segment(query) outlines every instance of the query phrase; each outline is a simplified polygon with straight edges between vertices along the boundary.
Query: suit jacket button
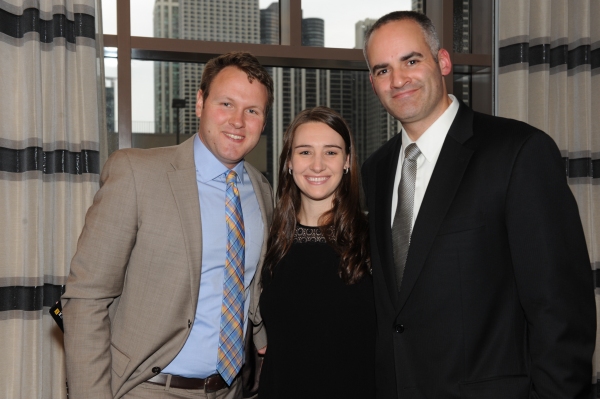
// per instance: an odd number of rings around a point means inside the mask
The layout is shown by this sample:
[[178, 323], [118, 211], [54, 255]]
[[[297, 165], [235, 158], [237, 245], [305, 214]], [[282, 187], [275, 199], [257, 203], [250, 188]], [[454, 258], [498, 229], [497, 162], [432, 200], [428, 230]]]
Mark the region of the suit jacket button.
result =
[[398, 325], [395, 325], [395, 331], [398, 333], [403, 333], [404, 331], [404, 326], [400, 324], [396, 324]]
[[153, 366], [152, 371], [155, 374], [159, 374], [161, 372], [161, 368], [159, 367], [154, 367]]

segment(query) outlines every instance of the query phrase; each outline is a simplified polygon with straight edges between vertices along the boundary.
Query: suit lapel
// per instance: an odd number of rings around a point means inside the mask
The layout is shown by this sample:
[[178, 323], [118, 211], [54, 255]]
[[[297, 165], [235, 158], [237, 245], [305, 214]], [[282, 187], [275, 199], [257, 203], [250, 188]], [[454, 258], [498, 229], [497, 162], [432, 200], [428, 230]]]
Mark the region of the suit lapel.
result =
[[260, 313], [258, 311], [261, 288], [260, 287], [262, 268], [267, 246], [268, 235], [272, 221], [273, 205], [272, 189], [268, 182], [260, 172], [247, 162], [245, 162], [245, 168], [251, 181], [255, 195], [257, 199], [261, 213], [264, 228], [263, 233], [263, 242], [260, 255], [259, 260], [255, 274], [251, 284], [250, 302], [249, 309], [249, 317], [255, 325], [261, 324], [262, 320]]
[[460, 102], [460, 108], [448, 132], [428, 186], [414, 226], [400, 293], [397, 310], [400, 311], [406, 302], [418, 278], [440, 226], [454, 198], [472, 154], [473, 150], [462, 145], [473, 135], [472, 126], [473, 112]]
[[381, 264], [384, 265], [383, 270], [387, 287], [392, 303], [397, 303], [398, 299], [398, 293], [396, 285], [396, 276], [393, 257], [393, 248], [391, 230], [391, 208], [395, 175], [401, 147], [402, 143], [401, 138], [402, 134], [398, 134], [389, 141], [390, 151], [381, 158], [377, 165], [376, 172], [376, 190], [377, 206], [368, 211], [375, 214], [376, 225], [381, 227], [371, 230], [377, 235], [376, 241], [381, 247], [379, 251], [381, 258]]
[[188, 261], [190, 277], [190, 292], [192, 296], [191, 300], [194, 305], [197, 304], [201, 270], [202, 248], [201, 223], [200, 208], [193, 149], [194, 136], [178, 146], [174, 159], [171, 164], [174, 169], [167, 172], [173, 195], [177, 206], [182, 227]]
[[[271, 218], [273, 206], [272, 191], [269, 184], [260, 172], [247, 162], [245, 162], [245, 168], [251, 181], [255, 195], [257, 199], [259, 206], [264, 227], [263, 234], [263, 245], [261, 250], [260, 259], [258, 266], [260, 268], [262, 267], [262, 260], [266, 251], [266, 244], [271, 222]], [[261, 270], [257, 268], [256, 275], [260, 275]]]

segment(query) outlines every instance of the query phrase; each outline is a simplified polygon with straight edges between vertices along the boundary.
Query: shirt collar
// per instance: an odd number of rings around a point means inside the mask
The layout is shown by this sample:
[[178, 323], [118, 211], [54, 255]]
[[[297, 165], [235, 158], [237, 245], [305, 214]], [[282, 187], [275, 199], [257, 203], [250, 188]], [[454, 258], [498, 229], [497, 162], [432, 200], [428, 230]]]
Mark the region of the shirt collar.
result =
[[[459, 104], [455, 96], [450, 94], [449, 96], [452, 102], [444, 112], [419, 138], [416, 142], [419, 149], [428, 162], [435, 162], [440, 154], [445, 138], [451, 126], [458, 111]], [[406, 148], [409, 144], [413, 143], [408, 136], [404, 128], [402, 131], [402, 138], [403, 148]]]
[[[200, 139], [197, 133], [194, 138], [194, 159], [197, 179], [201, 182], [207, 182], [215, 179], [225, 181], [224, 175], [230, 170], [223, 165], [205, 145]], [[233, 169], [237, 174], [237, 183], [245, 184], [244, 169], [244, 160], [241, 160]]]

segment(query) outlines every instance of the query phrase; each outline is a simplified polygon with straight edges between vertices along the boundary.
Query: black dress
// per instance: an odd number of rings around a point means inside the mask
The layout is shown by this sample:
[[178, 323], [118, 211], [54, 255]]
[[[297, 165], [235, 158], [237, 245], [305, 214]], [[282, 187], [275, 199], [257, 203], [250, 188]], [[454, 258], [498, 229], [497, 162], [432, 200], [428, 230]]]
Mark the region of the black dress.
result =
[[260, 300], [260, 307], [267, 333], [268, 344], [260, 379], [259, 399], [328, 398], [373, 398], [375, 394], [374, 382], [375, 334], [375, 315], [372, 279], [369, 274], [353, 285], [346, 285], [338, 275], [339, 257], [325, 241], [318, 228], [299, 225], [296, 230], [294, 241], [289, 251], [275, 267], [272, 277], [269, 272], [263, 273], [263, 290]]

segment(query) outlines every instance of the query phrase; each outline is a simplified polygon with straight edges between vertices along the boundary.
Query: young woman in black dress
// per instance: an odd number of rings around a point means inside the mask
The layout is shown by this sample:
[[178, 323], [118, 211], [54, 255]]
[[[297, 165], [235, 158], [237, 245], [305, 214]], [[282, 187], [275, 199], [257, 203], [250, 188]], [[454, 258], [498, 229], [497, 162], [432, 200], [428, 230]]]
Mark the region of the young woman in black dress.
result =
[[300, 112], [287, 130], [280, 159], [279, 182], [277, 191], [278, 201], [270, 233], [262, 278], [263, 291], [259, 302], [268, 342], [260, 380], [259, 399], [328, 398], [374, 398], [375, 316], [370, 265], [367, 223], [359, 202], [359, 171], [353, 142], [348, 126], [340, 115], [328, 108], [317, 107]]

